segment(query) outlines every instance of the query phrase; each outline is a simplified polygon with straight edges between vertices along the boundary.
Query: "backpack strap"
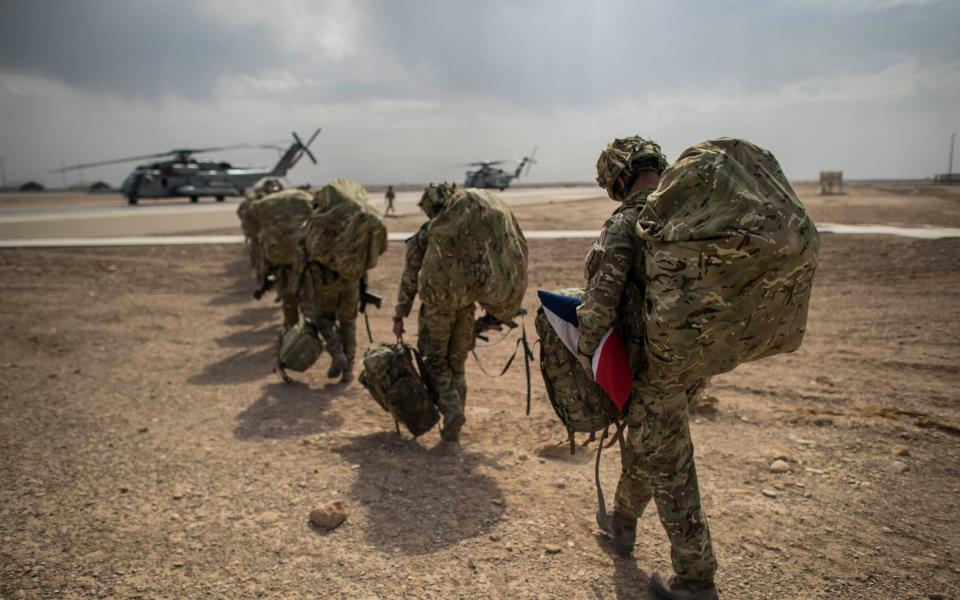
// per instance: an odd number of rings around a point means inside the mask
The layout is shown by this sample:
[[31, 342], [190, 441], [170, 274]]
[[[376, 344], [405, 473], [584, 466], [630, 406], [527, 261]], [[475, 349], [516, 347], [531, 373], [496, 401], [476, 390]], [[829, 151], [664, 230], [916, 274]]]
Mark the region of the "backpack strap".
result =
[[597, 447], [595, 466], [595, 483], [597, 490], [598, 505], [597, 518], [597, 522], [602, 531], [611, 531], [607, 510], [601, 484], [600, 475], [600, 465], [602, 449], [604, 448], [604, 440], [608, 437], [609, 424], [604, 429]]

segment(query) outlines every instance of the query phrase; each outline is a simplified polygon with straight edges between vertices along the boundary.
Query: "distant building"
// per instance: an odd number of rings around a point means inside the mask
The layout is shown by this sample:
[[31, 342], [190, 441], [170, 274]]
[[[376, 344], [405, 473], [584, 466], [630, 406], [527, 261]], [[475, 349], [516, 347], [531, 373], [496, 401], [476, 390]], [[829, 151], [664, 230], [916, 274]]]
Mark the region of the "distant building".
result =
[[820, 171], [820, 191], [821, 195], [826, 195], [843, 194], [843, 171]]
[[88, 189], [89, 193], [105, 193], [113, 191], [112, 187], [107, 183], [101, 180], [102, 181], [97, 181], [90, 185]]
[[29, 181], [19, 186], [19, 191], [24, 192], [37, 192], [44, 191], [44, 186], [37, 182], [33, 181]]
[[938, 174], [934, 176], [935, 183], [944, 184], [960, 184], [960, 173], [951, 173], [949, 174]]

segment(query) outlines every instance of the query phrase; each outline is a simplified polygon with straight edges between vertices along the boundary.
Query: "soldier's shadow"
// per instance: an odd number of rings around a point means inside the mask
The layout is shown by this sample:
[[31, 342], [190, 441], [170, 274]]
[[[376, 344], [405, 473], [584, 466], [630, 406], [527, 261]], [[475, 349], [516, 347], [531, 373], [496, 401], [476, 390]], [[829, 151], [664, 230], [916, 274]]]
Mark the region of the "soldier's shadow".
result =
[[213, 297], [208, 301], [208, 305], [217, 305], [240, 304], [251, 300], [253, 291], [256, 287], [255, 279], [252, 274], [249, 260], [244, 257], [227, 263], [224, 269], [224, 277], [232, 281], [230, 285], [221, 295]]
[[290, 383], [277, 382], [263, 385], [261, 397], [235, 417], [238, 422], [233, 435], [240, 440], [263, 439], [277, 439], [303, 436], [333, 430], [342, 425], [342, 418], [335, 413], [328, 413], [332, 400], [342, 394], [341, 386], [329, 385], [321, 389], [314, 389], [303, 383], [294, 381]]
[[598, 546], [610, 557], [614, 564], [614, 585], [616, 597], [621, 600], [656, 600], [650, 588], [649, 575], [637, 566], [637, 560], [634, 556], [626, 557], [617, 556], [611, 541], [605, 536], [597, 534], [596, 539]]
[[367, 543], [384, 551], [418, 555], [429, 554], [490, 532], [503, 517], [505, 506], [503, 495], [493, 478], [478, 472], [478, 467], [485, 465], [498, 466], [492, 459], [458, 448], [440, 444], [428, 449], [410, 438], [402, 438], [391, 432], [380, 432], [354, 438], [350, 443], [334, 450], [358, 467], [357, 476], [349, 494], [367, 509], [368, 521], [364, 534]]
[[254, 307], [247, 307], [225, 319], [224, 324], [232, 326], [256, 326], [266, 322], [279, 322], [281, 315], [279, 308], [272, 303], [264, 300], [265, 304]]
[[245, 349], [205, 366], [202, 371], [188, 378], [187, 383], [194, 385], [222, 385], [243, 383], [257, 380], [271, 376], [276, 362], [276, 343], [251, 350]]

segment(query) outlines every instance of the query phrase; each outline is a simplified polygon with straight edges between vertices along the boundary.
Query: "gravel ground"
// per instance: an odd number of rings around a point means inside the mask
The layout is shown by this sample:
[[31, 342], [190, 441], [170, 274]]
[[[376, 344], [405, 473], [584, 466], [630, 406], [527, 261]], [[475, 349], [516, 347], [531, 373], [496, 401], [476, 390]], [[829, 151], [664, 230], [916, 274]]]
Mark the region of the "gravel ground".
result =
[[[415, 440], [395, 434], [392, 421], [357, 384], [342, 386], [325, 380], [326, 359], [286, 386], [270, 371], [280, 314], [277, 305], [249, 297], [254, 285], [240, 247], [115, 249], [0, 251], [3, 309], [0, 326], [0, 597], [289, 598], [648, 598], [648, 573], [670, 567], [666, 538], [652, 509], [640, 522], [635, 559], [618, 559], [596, 530], [591, 453], [566, 454], [564, 431], [549, 407], [535, 364], [532, 415], [526, 417], [522, 367], [498, 379], [486, 377], [470, 359], [468, 420], [459, 449], [440, 444], [436, 430]], [[703, 494], [720, 564], [717, 581], [726, 598], [960, 598], [960, 406], [956, 389], [960, 381], [960, 240], [914, 240], [890, 237], [824, 235], [806, 342], [798, 352], [748, 364], [712, 382], [716, 410], [695, 415], [692, 427]], [[857, 191], [810, 205], [815, 216], [863, 211], [862, 222], [903, 223], [949, 225], [960, 204], [948, 197], [871, 191], [881, 201], [871, 214]], [[529, 309], [536, 307], [534, 290], [580, 284], [586, 240], [531, 241]], [[402, 260], [402, 247], [394, 243], [372, 275], [371, 287], [388, 298], [383, 309], [372, 313], [373, 337], [385, 342]], [[583, 203], [563, 220], [547, 208], [527, 207], [518, 216], [527, 228], [549, 218], [551, 226], [598, 227], [612, 202]], [[331, 533], [320, 532], [307, 521], [313, 508], [341, 499], [348, 519]], [[513, 350], [516, 335], [477, 351], [487, 370], [501, 366]], [[611, 497], [619, 470], [615, 451], [602, 460], [605, 491]]]

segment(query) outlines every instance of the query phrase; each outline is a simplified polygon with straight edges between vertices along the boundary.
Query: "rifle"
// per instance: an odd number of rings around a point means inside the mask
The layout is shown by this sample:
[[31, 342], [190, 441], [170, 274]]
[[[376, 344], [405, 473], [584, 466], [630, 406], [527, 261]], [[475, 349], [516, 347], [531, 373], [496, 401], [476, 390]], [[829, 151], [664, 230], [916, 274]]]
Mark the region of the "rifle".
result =
[[[505, 324], [511, 331], [519, 325], [513, 320], [505, 321], [501, 321], [489, 314], [485, 314], [475, 321], [475, 337], [484, 341], [489, 341], [489, 338], [482, 333], [491, 330], [500, 331]], [[516, 316], [523, 316], [527, 314], [526, 309], [521, 307]]]
[[379, 309], [382, 304], [382, 297], [369, 291], [367, 285], [366, 277], [362, 277], [359, 282], [360, 288], [360, 301], [359, 310], [364, 316], [366, 329], [368, 336], [368, 341], [372, 343], [373, 339], [372, 333], [369, 322], [369, 318], [366, 312], [366, 307], [369, 303]]
[[359, 310], [361, 313], [365, 313], [366, 306], [370, 304], [379, 309], [382, 305], [382, 297], [369, 291], [367, 286], [367, 282], [365, 278], [360, 278], [360, 303]]
[[277, 278], [275, 274], [275, 270], [270, 270], [263, 278], [260, 285], [253, 293], [253, 295], [256, 300], [260, 300], [262, 296], [274, 287], [277, 282]]
[[[502, 321], [488, 314], [485, 314], [475, 321], [475, 337], [486, 342], [490, 340], [482, 333], [488, 330], [501, 330], [504, 324], [511, 330], [521, 326], [521, 336], [512, 354], [498, 375], [492, 375], [485, 370], [474, 350], [471, 351], [481, 370], [489, 376], [503, 376], [512, 364], [518, 351], [522, 351], [525, 369], [527, 398], [526, 409], [526, 414], [530, 416], [531, 404], [531, 382], [530, 363], [534, 358], [527, 339], [525, 324], [518, 325], [514, 320]], [[528, 313], [525, 308], [521, 307], [516, 316], [524, 316]]]

